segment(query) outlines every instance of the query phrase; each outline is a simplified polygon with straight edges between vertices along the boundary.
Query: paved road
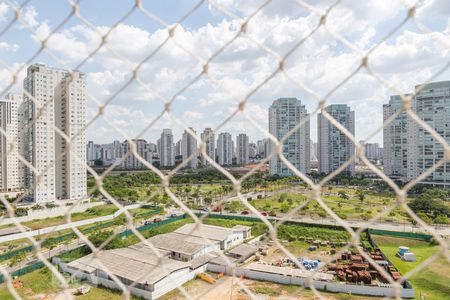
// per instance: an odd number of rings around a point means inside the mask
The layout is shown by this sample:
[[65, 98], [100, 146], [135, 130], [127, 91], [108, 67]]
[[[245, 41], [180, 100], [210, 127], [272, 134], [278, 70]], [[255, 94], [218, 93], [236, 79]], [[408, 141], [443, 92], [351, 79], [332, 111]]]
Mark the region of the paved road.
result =
[[[386, 230], [389, 231], [423, 233], [429, 233], [418, 227], [414, 226], [410, 224], [393, 224], [379, 223], [371, 222], [368, 227], [372, 229]], [[288, 219], [288, 221], [305, 223], [312, 224], [339, 225], [334, 219], [315, 219], [308, 217], [297, 217]], [[367, 222], [363, 221], [347, 221], [351, 226], [356, 228], [363, 227], [367, 227]], [[443, 236], [450, 236], [450, 228], [446, 227], [435, 228], [437, 233]], [[242, 216], [241, 214], [234, 213], [222, 212], [223, 215]], [[281, 217], [267, 217], [274, 220], [281, 220]], [[256, 217], [256, 215], [249, 213], [249, 214], [244, 216]], [[206, 212], [198, 211], [200, 213], [204, 213]]]
[[117, 211], [113, 214], [84, 220], [77, 221], [67, 224], [62, 224], [48, 227], [36, 230], [28, 231], [4, 236], [0, 236], [0, 243], [35, 236], [44, 234], [51, 233], [63, 230], [68, 229], [74, 226], [77, 227], [90, 224], [111, 220], [115, 218], [124, 212], [124, 210], [128, 210], [138, 208], [141, 204], [134, 204], [132, 205], [126, 206]]

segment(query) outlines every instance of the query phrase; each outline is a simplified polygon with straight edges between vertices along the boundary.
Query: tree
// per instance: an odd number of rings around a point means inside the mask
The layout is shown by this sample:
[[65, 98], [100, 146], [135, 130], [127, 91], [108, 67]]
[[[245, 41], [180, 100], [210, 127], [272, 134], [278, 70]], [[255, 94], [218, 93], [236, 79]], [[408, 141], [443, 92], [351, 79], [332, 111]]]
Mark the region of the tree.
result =
[[27, 255], [25, 254], [27, 253], [23, 252], [18, 254], [17, 254], [10, 259], [9, 264], [8, 263], [9, 267], [11, 267], [16, 265], [25, 259]]
[[363, 191], [358, 191], [357, 196], [359, 199], [361, 203], [363, 203], [365, 199], [365, 195]]
[[287, 203], [285, 202], [281, 204], [280, 211], [283, 213], [285, 213], [289, 211], [290, 205]]
[[286, 194], [288, 193], [281, 193], [279, 197], [278, 202], [282, 203], [283, 202], [286, 200], [288, 195]]
[[417, 212], [417, 216], [425, 222], [425, 223], [430, 224], [432, 223], [432, 219], [429, 217], [423, 212], [419, 212], [418, 214]]
[[[114, 232], [110, 230], [106, 230], [102, 231], [98, 231], [89, 236], [89, 240], [92, 242], [95, 247], [99, 247], [101, 245], [109, 238], [114, 234]], [[124, 247], [124, 244], [120, 237], [116, 236], [106, 245], [105, 245], [103, 249], [107, 249], [105, 250], [112, 249], [120, 248]]]
[[338, 195], [344, 200], [348, 200], [349, 198], [349, 197], [346, 192], [341, 190], [341, 191], [338, 192]]
[[443, 215], [439, 215], [434, 219], [434, 223], [437, 224], [448, 224], [450, 223], [450, 219], [447, 216]]
[[15, 211], [15, 215], [18, 217], [22, 216], [26, 216], [28, 213], [28, 209], [24, 208], [16, 208]]

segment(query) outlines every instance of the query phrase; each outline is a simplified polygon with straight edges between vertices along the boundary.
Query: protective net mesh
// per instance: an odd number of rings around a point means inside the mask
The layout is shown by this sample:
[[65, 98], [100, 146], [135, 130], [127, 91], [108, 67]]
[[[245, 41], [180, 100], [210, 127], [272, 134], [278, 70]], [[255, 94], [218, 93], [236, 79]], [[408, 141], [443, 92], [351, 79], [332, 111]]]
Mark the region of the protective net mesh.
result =
[[[81, 132], [69, 137], [54, 125], [55, 133], [67, 143], [67, 152], [79, 134], [90, 130], [95, 122], [100, 119], [129, 143], [130, 151], [100, 174], [87, 164], [85, 157], [75, 157], [79, 162], [85, 164], [89, 173], [96, 180], [88, 195], [97, 190], [123, 213], [126, 219], [126, 226], [139, 241], [150, 247], [159, 258], [161, 268], [170, 275], [170, 270], [163, 262], [163, 254], [147, 240], [137, 228], [137, 223], [132, 214], [103, 187], [103, 180], [127, 158], [130, 154], [161, 179], [161, 187], [171, 200], [199, 226], [210, 213], [197, 214], [181, 199], [171, 184], [171, 179], [198, 156], [196, 152], [169, 172], [163, 172], [139, 155], [135, 141], [143, 136], [159, 122], [164, 119], [185, 130], [198, 143], [198, 150], [210, 166], [224, 174], [236, 193], [236, 199], [267, 226], [269, 239], [302, 270], [306, 269], [278, 238], [278, 229], [309, 203], [316, 202], [336, 224], [343, 227], [351, 237], [348, 244], [327, 260], [327, 264], [336, 261], [344, 251], [352, 248], [356, 249], [369, 264], [387, 279], [395, 297], [399, 299], [403, 282], [441, 256], [449, 261], [448, 245], [441, 235], [410, 209], [407, 202], [407, 192], [434, 171], [450, 160], [450, 148], [445, 139], [415, 113], [411, 107], [412, 96], [402, 96], [403, 107], [387, 120], [378, 128], [371, 128], [371, 133], [365, 140], [370, 140], [404, 112], [419, 126], [443, 146], [444, 154], [440, 160], [419, 176], [401, 188], [366, 157], [363, 144], [359, 143], [354, 135], [335, 119], [324, 109], [333, 95], [359, 73], [364, 72], [376, 80], [381, 87], [401, 96], [401, 89], [375, 71], [371, 64], [371, 57], [377, 53], [385, 42], [403, 30], [406, 25], [414, 27], [417, 31], [430, 36], [448, 53], [450, 49], [450, 42], [445, 36], [434, 33], [415, 16], [423, 1], [399, 3], [399, 9], [406, 12], [403, 18], [392, 24], [388, 31], [368, 50], [348, 39], [328, 22], [334, 11], [343, 4], [339, 0], [329, 4], [300, 1], [292, 1], [293, 9], [310, 16], [316, 24], [307, 32], [300, 34], [287, 51], [280, 53], [270, 47], [251, 31], [259, 26], [256, 16], [276, 1], [262, 1], [250, 11], [247, 4], [241, 3], [247, 13], [237, 13], [224, 1], [200, 1], [191, 7], [175, 23], [170, 24], [146, 7], [144, 1], [136, 0], [111, 27], [99, 28], [78, 9], [82, 1], [68, 1], [69, 11], [60, 23], [44, 32], [36, 32], [36, 28], [28, 20], [25, 8], [34, 1], [19, 2], [6, 0], [2, 2], [15, 14], [0, 30], [0, 38], [4, 39], [15, 26], [20, 26], [29, 32], [29, 37], [41, 44], [38, 50], [19, 66], [11, 66], [0, 57], [1, 66], [8, 70], [8, 81], [1, 93], [3, 98], [19, 82], [20, 74], [44, 53], [49, 57], [55, 67], [70, 70], [82, 70], [101, 53], [107, 52], [116, 60], [127, 66], [131, 75], [115, 92], [100, 100], [88, 93], [89, 101], [94, 101], [98, 107], [96, 114], [87, 121]], [[212, 86], [228, 96], [233, 110], [212, 130], [216, 133], [238, 116], [243, 118], [248, 125], [258, 130], [274, 144], [274, 151], [258, 163], [256, 167], [241, 177], [236, 177], [209, 157], [202, 139], [183, 120], [172, 113], [172, 109], [186, 91], [205, 79]], [[396, 280], [383, 268], [379, 266], [361, 246], [360, 236], [369, 226], [399, 207], [423, 230], [432, 235], [438, 244], [439, 251]], [[283, 156], [282, 146], [289, 136], [307, 124], [312, 117], [319, 112], [346, 136], [355, 146], [355, 155], [338, 169], [317, 182], [299, 170]], [[395, 201], [355, 229], [350, 222], [340, 217], [322, 198], [328, 183], [358, 158], [396, 193]], [[246, 180], [274, 156], [279, 156], [281, 160], [307, 187], [308, 201], [292, 209], [281, 218], [275, 219], [264, 215], [248, 201], [242, 187]], [[292, 85], [308, 94], [317, 101], [316, 109], [280, 140], [268, 132], [248, 109], [251, 98], [276, 76], [280, 76]], [[342, 48], [359, 58], [359, 62], [350, 73], [339, 75], [340, 80], [326, 93], [319, 92], [289, 72], [297, 66], [290, 63], [290, 57], [316, 35], [321, 35], [340, 43]], [[211, 71], [211, 65], [240, 38], [245, 40], [260, 51], [267, 53], [272, 60], [269, 65], [276, 66], [253, 84], [244, 97], [238, 96], [230, 87], [217, 78], [217, 70]], [[235, 28], [233, 33], [211, 53], [197, 53], [178, 35], [181, 25], [205, 6], [233, 21]], [[142, 92], [150, 94], [164, 103], [163, 108], [138, 134], [131, 136], [106, 111], [118, 96], [125, 92], [132, 85], [137, 85]], [[200, 67], [194, 70], [190, 79], [184, 81], [177, 91], [168, 97], [162, 94], [141, 75], [142, 70], [158, 59], [159, 52], [166, 47], [171, 47], [189, 56], [193, 63]], [[131, 60], [111, 46], [110, 36], [116, 28], [137, 13], [163, 29], [158, 47], [149, 49], [143, 59], [137, 62]], [[54, 53], [51, 44], [56, 42], [55, 34], [64, 30], [70, 22], [76, 22], [91, 30], [93, 40], [99, 42], [85, 53], [76, 66], [69, 65]], [[72, 208], [76, 207], [81, 200], [69, 208], [65, 216], [66, 228], [77, 235], [77, 244], [86, 244], [94, 254], [92, 258], [119, 287], [126, 298], [131, 297], [130, 290], [137, 282], [126, 285], [95, 256], [119, 235], [123, 227], [118, 227], [107, 240], [97, 247], [89, 240], [86, 232], [75, 225], [72, 219]], [[56, 280], [56, 284], [62, 287], [67, 298], [73, 297], [69, 285], [70, 279], [51, 263], [49, 252], [43, 248], [43, 240], [28, 235], [27, 239], [33, 245], [35, 257], [48, 268]], [[28, 229], [14, 217], [15, 211], [14, 205], [23, 200], [23, 195], [11, 203], [3, 197], [0, 198], [8, 213], [3, 218], [10, 217], [23, 233]], [[13, 283], [13, 273], [6, 268], [1, 269], [10, 294], [17, 299], [21, 299]], [[19, 155], [19, 159], [39, 182], [45, 175], [47, 170], [37, 170], [26, 158]], [[25, 91], [24, 96], [34, 102], [38, 120], [45, 111], [47, 103], [43, 104]], [[315, 271], [307, 273], [306, 284], [318, 298], [325, 298], [312, 282]], [[231, 272], [234, 281], [251, 297], [255, 297], [254, 292], [246, 286], [245, 281]], [[426, 82], [430, 82], [448, 69], [450, 60], [430, 76]], [[193, 298], [183, 286], [174, 283], [185, 298]], [[17, 151], [14, 140], [8, 140], [8, 154]], [[220, 254], [232, 271], [236, 267], [227, 256]], [[52, 168], [68, 153], [62, 153], [48, 169]], [[2, 129], [1, 135], [7, 136]]]

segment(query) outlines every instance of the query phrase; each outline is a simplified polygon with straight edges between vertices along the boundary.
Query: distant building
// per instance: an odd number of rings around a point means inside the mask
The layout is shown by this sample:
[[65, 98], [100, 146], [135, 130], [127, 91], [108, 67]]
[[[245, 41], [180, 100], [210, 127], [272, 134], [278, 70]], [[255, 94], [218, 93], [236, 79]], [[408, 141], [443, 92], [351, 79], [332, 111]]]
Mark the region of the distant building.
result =
[[[148, 145], [150, 151], [154, 153], [158, 153], [157, 144], [149, 142]], [[174, 147], [174, 151], [176, 151], [175, 149]]]
[[[124, 157], [122, 161], [121, 168], [125, 170], [132, 170], [149, 169], [143, 162], [144, 161], [152, 165], [152, 154], [146, 141], [142, 139], [134, 139], [130, 141], [127, 140], [122, 143], [122, 152]], [[132, 146], [131, 141], [136, 146], [134, 154], [132, 150]]]
[[257, 141], [257, 146], [258, 154], [260, 158], [265, 158], [268, 156], [269, 152], [269, 141], [266, 137], [266, 139], [260, 140]]
[[[215, 135], [212, 129], [210, 128], [205, 128], [203, 132], [201, 134], [201, 139], [205, 144], [205, 151], [208, 156], [214, 161], [215, 161]], [[202, 155], [201, 159], [202, 163], [205, 167], [209, 163], [207, 162], [205, 157]]]
[[232, 165], [233, 153], [233, 149], [232, 138], [230, 133], [224, 132], [225, 133], [221, 133], [218, 135], [217, 144], [217, 150], [218, 164], [223, 166], [228, 165]]
[[255, 159], [259, 158], [257, 145], [254, 143], [249, 143], [249, 157], [251, 160], [255, 160]]
[[0, 101], [0, 127], [4, 134], [0, 134], [0, 191], [15, 191], [23, 188], [23, 171], [24, 165], [19, 159], [18, 155], [19, 153], [20, 139], [21, 137], [19, 133], [19, 108], [22, 104], [23, 100], [22, 95], [16, 94], [8, 94], [4, 101]]
[[163, 129], [162, 133], [161, 134], [161, 138], [159, 139], [160, 143], [160, 151], [159, 149], [160, 157], [160, 166], [163, 167], [171, 167], [175, 165], [175, 152], [173, 140], [173, 134], [171, 129]]
[[368, 159], [372, 161], [378, 161], [382, 159], [382, 147], [381, 149], [378, 143], [366, 143], [365, 146], [365, 154]]
[[86, 158], [89, 165], [93, 165], [96, 158], [95, 147], [95, 145], [93, 141], [89, 141], [87, 145], [85, 146], [87, 147], [86, 152]]
[[[182, 152], [183, 162], [187, 160], [192, 156], [194, 157], [188, 162], [186, 166], [187, 168], [196, 169], [198, 165], [198, 153], [197, 140], [192, 136], [185, 130], [182, 136], [181, 147]], [[191, 127], [190, 126], [190, 130], [195, 134], [195, 130]]]
[[[340, 130], [336, 127], [327, 119], [323, 115], [323, 113], [318, 113], [318, 131], [319, 173], [323, 173], [328, 174], [336, 170], [343, 164], [351, 159], [355, 152], [355, 147], [352, 141]], [[353, 135], [355, 132], [355, 115], [349, 106], [340, 104], [326, 106], [325, 111], [330, 115]], [[343, 171], [353, 175], [355, 172], [355, 164], [353, 160], [348, 167]]]
[[242, 133], [237, 135], [236, 140], [236, 152], [237, 164], [240, 165], [244, 165], [249, 163], [249, 137], [245, 134]]
[[175, 145], [175, 154], [176, 158], [178, 156], [182, 156], [182, 150], [181, 143], [181, 139], [177, 141]]
[[[303, 120], [309, 116], [304, 105], [301, 104], [301, 101], [295, 98], [281, 98], [274, 101], [269, 110], [269, 132], [273, 135], [280, 141], [287, 133], [299, 124]], [[303, 126], [292, 134], [284, 141], [282, 150], [283, 154], [290, 163], [301, 172], [306, 173], [310, 171], [310, 125], [308, 120]], [[270, 161], [270, 173], [282, 176], [289, 176], [293, 174], [291, 170], [281, 162], [279, 155], [274, 155]], [[275, 144], [271, 141], [269, 153], [275, 151]]]
[[310, 141], [310, 158], [311, 162], [317, 162], [318, 160], [315, 147], [314, 147], [316, 143], [314, 143], [311, 139]]
[[[450, 144], [450, 81], [441, 81], [415, 86], [415, 96], [412, 103], [412, 109], [416, 115], [444, 139], [447, 144]], [[408, 163], [407, 174], [407, 181], [413, 180], [443, 159], [445, 150], [442, 144], [416, 122], [410, 121], [408, 124], [408, 136], [407, 159]], [[448, 161], [434, 171], [421, 182], [423, 183], [450, 186], [450, 162]]]
[[[383, 161], [384, 173], [391, 178], [406, 180], [408, 164], [407, 151], [408, 153], [408, 116], [405, 112], [401, 112], [393, 121], [385, 126], [383, 130]], [[400, 95], [395, 95], [390, 97], [389, 103], [383, 105], [383, 122], [386, 123], [393, 115], [402, 110], [402, 99]], [[410, 93], [403, 96], [406, 97], [411, 97]]]

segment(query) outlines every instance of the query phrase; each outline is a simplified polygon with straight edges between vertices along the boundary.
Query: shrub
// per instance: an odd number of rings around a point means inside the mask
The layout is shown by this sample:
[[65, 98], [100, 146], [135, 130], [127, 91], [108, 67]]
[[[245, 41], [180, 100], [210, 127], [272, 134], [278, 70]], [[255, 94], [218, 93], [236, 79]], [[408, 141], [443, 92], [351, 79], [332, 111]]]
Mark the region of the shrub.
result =
[[24, 216], [28, 215], [28, 209], [24, 208], [16, 208], [15, 210], [15, 214], [17, 217]]
[[33, 206], [30, 208], [33, 210], [40, 210], [44, 209], [44, 206], [37, 204]]

